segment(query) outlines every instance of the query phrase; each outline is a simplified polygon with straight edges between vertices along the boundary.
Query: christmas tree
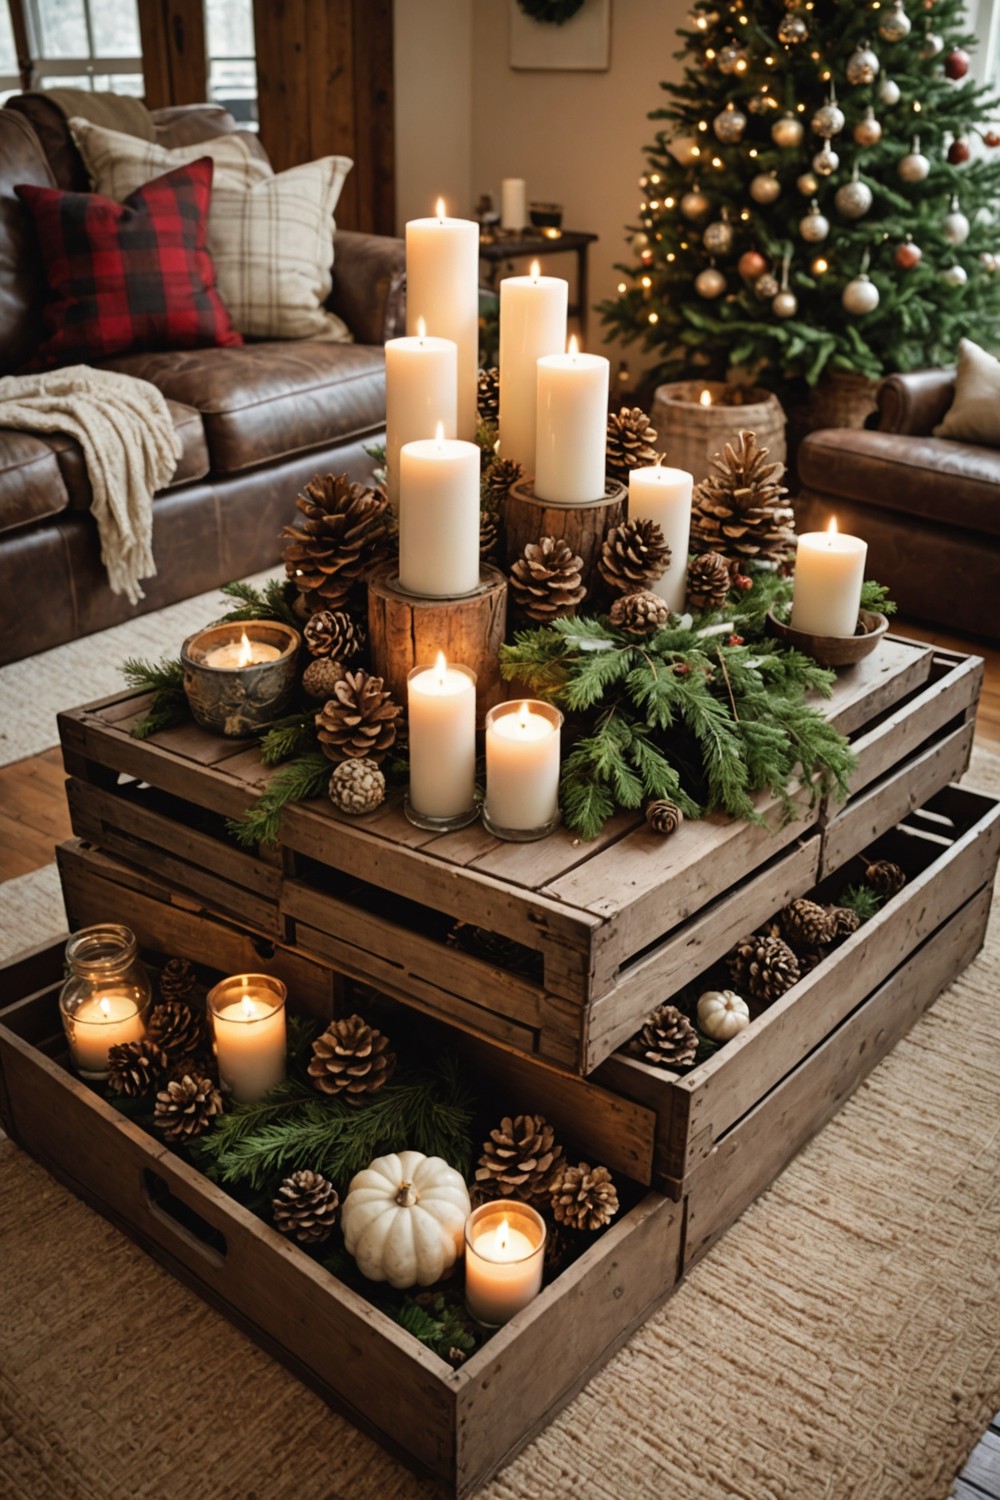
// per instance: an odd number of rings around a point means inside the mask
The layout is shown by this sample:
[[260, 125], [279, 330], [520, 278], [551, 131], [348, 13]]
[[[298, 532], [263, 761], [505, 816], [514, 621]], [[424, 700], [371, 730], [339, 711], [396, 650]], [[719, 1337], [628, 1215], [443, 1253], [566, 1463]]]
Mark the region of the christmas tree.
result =
[[885, 373], [951, 363], [962, 334], [995, 344], [1000, 325], [1000, 227], [993, 221], [1000, 194], [1000, 139], [985, 124], [997, 101], [969, 77], [971, 38], [963, 29], [962, 0], [926, 0], [915, 19], [903, 7], [917, 0], [734, 0], [696, 0], [690, 28], [682, 30], [683, 82], [661, 84], [670, 102], [649, 117], [666, 122], [648, 152], [639, 223], [629, 228], [636, 263], [621, 266], [620, 296], [601, 305], [609, 329], [661, 355], [654, 377], [721, 376], [731, 366], [745, 366], [760, 383], [781, 389], [797, 377], [813, 385], [826, 371], [851, 371], [874, 379]]

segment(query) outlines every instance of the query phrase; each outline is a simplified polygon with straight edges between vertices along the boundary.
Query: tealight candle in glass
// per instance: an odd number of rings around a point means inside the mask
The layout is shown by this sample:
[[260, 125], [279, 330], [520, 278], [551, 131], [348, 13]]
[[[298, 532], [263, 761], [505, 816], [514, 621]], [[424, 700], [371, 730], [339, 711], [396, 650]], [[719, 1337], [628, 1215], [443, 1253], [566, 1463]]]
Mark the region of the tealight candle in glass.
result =
[[215, 1041], [220, 1081], [237, 1103], [253, 1102], [284, 1080], [286, 1059], [285, 986], [279, 979], [263, 974], [246, 974], [227, 978], [215, 986], [208, 995], [208, 1006]]
[[75, 1069], [84, 1079], [105, 1080], [109, 1072], [109, 1051], [115, 1045], [144, 1039], [146, 1014], [151, 1000], [151, 986], [145, 970], [138, 958], [135, 935], [121, 924], [108, 923], [82, 929], [70, 938], [64, 954], [69, 972], [59, 996], [60, 1015]]
[[505, 702], [490, 709], [486, 716], [486, 793], [482, 819], [487, 829], [498, 837], [512, 841], [530, 841], [547, 835], [559, 822], [560, 731], [564, 715], [552, 705], [538, 700]]
[[541, 1289], [544, 1267], [545, 1223], [535, 1209], [516, 1200], [499, 1200], [481, 1205], [470, 1215], [465, 1227], [466, 1304], [472, 1316], [486, 1326], [496, 1327], [505, 1323], [534, 1299]]
[[417, 666], [408, 674], [409, 786], [405, 804], [406, 817], [417, 826], [439, 831], [461, 828], [478, 817], [475, 789], [476, 672], [466, 666], [448, 663], [440, 651], [434, 664]]

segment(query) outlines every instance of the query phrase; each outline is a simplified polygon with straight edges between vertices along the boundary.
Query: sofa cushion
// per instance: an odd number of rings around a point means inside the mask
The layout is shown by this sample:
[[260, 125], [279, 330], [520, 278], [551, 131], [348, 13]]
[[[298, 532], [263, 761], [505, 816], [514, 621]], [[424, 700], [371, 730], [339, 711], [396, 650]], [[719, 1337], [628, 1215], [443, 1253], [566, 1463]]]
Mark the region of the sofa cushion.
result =
[[136, 354], [107, 361], [107, 366], [152, 382], [170, 399], [196, 408], [202, 414], [213, 473], [219, 475], [237, 472], [384, 429], [385, 407], [384, 354], [381, 347], [303, 341], [290, 343], [259, 343], [236, 349], [205, 349], [171, 353]]
[[954, 401], [941, 422], [933, 428], [933, 436], [1000, 448], [1000, 360], [966, 337], [959, 342]]
[[48, 337], [31, 361], [34, 368], [47, 368], [124, 353], [135, 348], [186, 348], [207, 344], [241, 344], [214, 284], [214, 268], [206, 247], [206, 220], [211, 191], [212, 163], [207, 157], [155, 179], [120, 204], [100, 196], [20, 184], [14, 188], [34, 219], [47, 278], [47, 298], [43, 314]]
[[68, 507], [68, 493], [60, 472], [57, 456], [50, 445], [41, 437], [11, 429], [0, 429], [0, 532], [7, 532], [60, 513]]
[[[210, 464], [207, 444], [200, 413], [194, 408], [168, 400], [167, 404], [177, 434], [181, 441], [181, 454], [174, 473], [165, 490], [158, 491], [154, 499], [170, 490], [205, 477], [209, 472]], [[82, 450], [76, 441], [66, 436], [51, 434], [44, 439], [55, 453], [68, 496], [70, 510], [88, 510], [92, 502], [92, 490]]]
[[[229, 132], [210, 139], [171, 148], [97, 125], [75, 116], [69, 123], [70, 130], [84, 161], [93, 191], [119, 202], [156, 177], [207, 156], [213, 160], [212, 197], [223, 184], [244, 191], [257, 182], [274, 175], [269, 163], [251, 151], [245, 135]], [[209, 206], [209, 244], [212, 236], [212, 210]]]
[[51, 189], [54, 180], [38, 141], [22, 115], [0, 108], [0, 373], [7, 373], [20, 367], [33, 353], [42, 335], [42, 306], [44, 298], [44, 276], [31, 220], [14, 191], [15, 184], [26, 183]]
[[803, 486], [833, 500], [838, 497], [878, 509], [899, 512], [945, 526], [1000, 536], [1000, 456], [994, 449], [942, 439], [862, 430], [827, 429], [808, 434], [798, 449], [798, 473]]

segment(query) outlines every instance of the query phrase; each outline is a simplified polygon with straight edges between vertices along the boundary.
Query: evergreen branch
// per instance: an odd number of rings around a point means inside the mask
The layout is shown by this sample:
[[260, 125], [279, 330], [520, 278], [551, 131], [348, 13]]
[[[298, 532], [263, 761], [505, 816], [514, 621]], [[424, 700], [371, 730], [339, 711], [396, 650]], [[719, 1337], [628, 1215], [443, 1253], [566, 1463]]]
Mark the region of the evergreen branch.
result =
[[877, 613], [890, 617], [897, 612], [897, 604], [889, 595], [888, 589], [874, 580], [867, 580], [863, 583], [861, 597], [861, 609]]
[[315, 725], [315, 714], [311, 712], [299, 712], [276, 721], [260, 740], [261, 763], [269, 767], [316, 748]]
[[267, 580], [262, 591], [247, 583], [235, 582], [223, 586], [221, 592], [228, 597], [239, 601], [237, 606], [221, 617], [219, 624], [253, 620], [282, 622], [298, 630], [301, 623], [297, 618], [286, 596], [286, 581], [279, 579]]
[[847, 907], [855, 912], [863, 924], [875, 916], [882, 905], [882, 900], [869, 886], [851, 884], [843, 891], [839, 899], [839, 905]]
[[128, 658], [123, 662], [121, 670], [127, 686], [153, 694], [153, 701], [145, 716], [131, 730], [132, 736], [141, 739], [185, 721], [189, 716], [189, 708], [183, 686], [184, 670], [180, 659], [163, 658], [155, 663], [140, 658]]
[[405, 1296], [391, 1314], [397, 1323], [440, 1357], [451, 1362], [454, 1350], [464, 1354], [472, 1353], [476, 1346], [476, 1339], [470, 1328], [464, 1309], [448, 1301], [444, 1294], [439, 1294], [429, 1306], [423, 1305], [410, 1296]]
[[227, 830], [241, 847], [254, 848], [263, 843], [274, 843], [278, 836], [282, 810], [286, 805], [318, 796], [325, 788], [332, 770], [331, 762], [317, 750], [297, 756], [280, 767], [252, 806], [240, 819], [229, 819], [226, 824]]

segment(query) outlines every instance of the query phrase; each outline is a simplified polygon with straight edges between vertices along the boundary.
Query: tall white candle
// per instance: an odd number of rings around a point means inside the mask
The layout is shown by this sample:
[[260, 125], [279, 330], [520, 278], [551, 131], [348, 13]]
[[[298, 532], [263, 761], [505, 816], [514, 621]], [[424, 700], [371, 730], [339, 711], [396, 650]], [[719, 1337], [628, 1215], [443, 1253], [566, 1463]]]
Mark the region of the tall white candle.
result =
[[398, 511], [399, 491], [399, 456], [401, 447], [408, 442], [433, 437], [440, 423], [446, 438], [454, 439], [457, 434], [457, 347], [453, 340], [427, 336], [422, 319], [418, 319], [417, 335], [390, 340], [385, 344], [387, 494], [393, 509]]
[[400, 453], [399, 580], [403, 590], [425, 597], [453, 597], [473, 592], [479, 585], [480, 451], [477, 445], [459, 440], [448, 440], [441, 436], [405, 444]]
[[416, 335], [419, 318], [424, 320], [428, 335], [452, 340], [457, 345], [457, 436], [463, 440], [474, 441], [477, 422], [479, 315], [479, 225], [473, 221], [445, 217], [443, 201], [439, 200], [436, 217], [412, 220], [406, 224], [407, 333]]
[[670, 549], [670, 557], [667, 569], [650, 587], [674, 612], [680, 614], [684, 611], [693, 489], [693, 475], [683, 470], [658, 465], [631, 470], [629, 478], [628, 518], [651, 520], [659, 526]]
[[533, 701], [504, 703], [490, 710], [486, 719], [486, 784], [485, 815], [488, 826], [499, 833], [527, 834], [547, 831], [558, 818], [561, 713], [550, 705]]
[[79, 1072], [91, 1075], [106, 1075], [108, 1071], [108, 1054], [112, 1046], [142, 1039], [146, 1035], [143, 1020], [133, 995], [109, 992], [84, 1001], [73, 1011], [67, 1033], [72, 1059]]
[[535, 495], [548, 503], [587, 504], [602, 499], [605, 493], [605, 464], [609, 386], [609, 361], [602, 356], [578, 352], [575, 336], [567, 353], [539, 358], [537, 368], [537, 419]]
[[526, 184], [524, 179], [516, 178], [507, 178], [502, 180], [501, 189], [501, 227], [507, 230], [519, 231], [523, 229], [527, 222], [526, 195]]
[[533, 262], [529, 276], [505, 277], [500, 284], [499, 370], [500, 446], [501, 455], [520, 464], [528, 478], [535, 476], [536, 448], [538, 360], [545, 356], [562, 353], [566, 346], [568, 283], [562, 278], [540, 276], [538, 262]]
[[215, 986], [208, 996], [221, 1082], [230, 1089], [236, 1102], [251, 1102], [261, 1097], [284, 1079], [286, 1053], [285, 986], [271, 976], [250, 974], [232, 977]]
[[505, 1323], [537, 1296], [541, 1288], [544, 1264], [545, 1225], [539, 1214], [528, 1206], [511, 1199], [485, 1204], [473, 1212], [466, 1224], [466, 1303], [471, 1314], [485, 1325], [498, 1326]]
[[857, 626], [868, 544], [861, 539], [837, 532], [835, 518], [826, 532], [803, 533], [798, 539], [795, 567], [791, 624], [794, 629], [824, 637], [849, 637], [854, 635]]
[[415, 667], [408, 678], [409, 801], [413, 811], [424, 817], [443, 820], [462, 816], [473, 807], [475, 794], [475, 755], [476, 673], [464, 666], [448, 665], [442, 652], [433, 667]]

